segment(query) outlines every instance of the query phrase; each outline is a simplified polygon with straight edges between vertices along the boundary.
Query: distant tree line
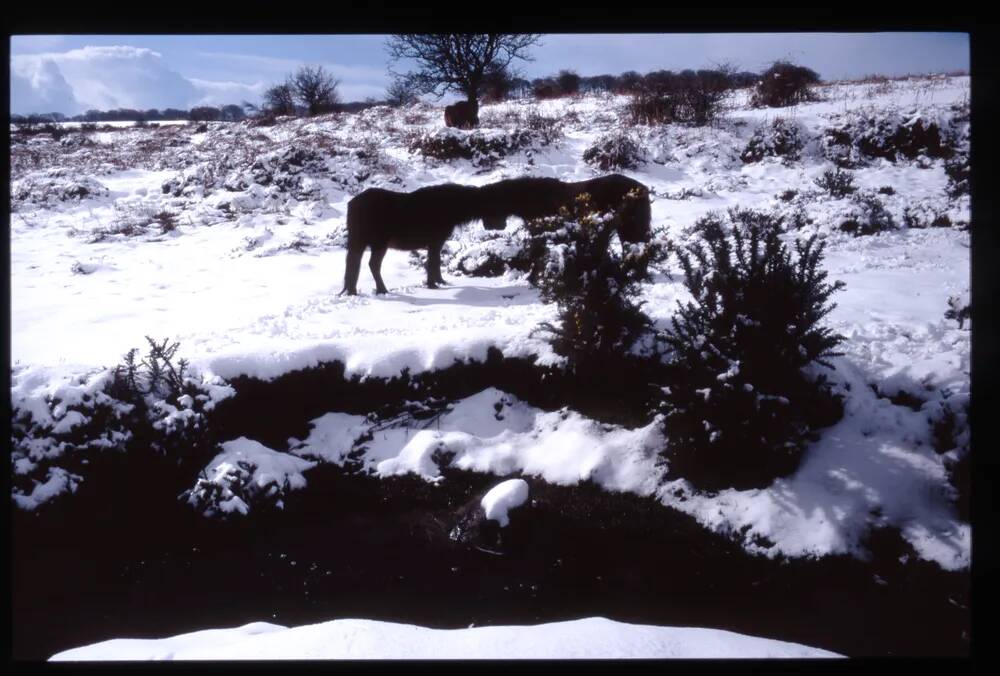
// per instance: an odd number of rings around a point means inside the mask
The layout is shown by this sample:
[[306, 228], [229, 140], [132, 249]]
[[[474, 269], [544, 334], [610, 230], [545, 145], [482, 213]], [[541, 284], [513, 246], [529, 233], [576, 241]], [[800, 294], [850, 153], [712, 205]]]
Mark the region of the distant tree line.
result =
[[295, 73], [288, 75], [282, 83], [276, 84], [267, 89], [263, 96], [262, 112], [271, 116], [286, 115], [301, 115], [312, 116], [339, 111], [340, 99], [338, 91], [339, 81], [321, 66], [302, 66]]
[[[576, 95], [606, 93], [611, 94], [638, 95], [670, 88], [696, 88], [695, 83], [712, 83], [711, 88], [735, 89], [754, 86], [761, 80], [762, 74], [748, 71], [739, 71], [726, 65], [714, 69], [686, 70], [677, 72], [658, 70], [643, 74], [631, 70], [617, 75], [609, 74], [582, 76], [571, 70], [561, 70], [557, 74], [528, 80], [512, 69], [492, 69], [485, 73], [479, 85], [479, 98], [486, 104], [512, 99], [532, 98], [541, 100]], [[385, 101], [388, 105], [407, 105], [416, 101], [420, 92], [409, 86], [405, 80], [397, 78], [386, 90]]]
[[642, 74], [635, 71], [627, 71], [618, 75], [606, 74], [591, 76], [581, 76], [570, 70], [562, 70], [557, 75], [534, 79], [529, 82], [522, 80], [514, 80], [512, 91], [528, 92], [536, 98], [542, 99], [581, 94], [606, 93], [619, 94], [637, 94], [661, 88], [665, 82], [672, 81], [677, 82], [692, 81], [700, 77], [704, 78], [711, 74], [728, 88], [740, 88], [754, 85], [761, 78], [758, 73], [746, 71], [737, 71], [731, 67], [721, 66], [715, 69], [687, 70], [676, 72], [665, 70], [657, 70]]
[[131, 121], [143, 122], [173, 120], [212, 121], [239, 121], [256, 113], [257, 107], [250, 103], [244, 101], [241, 105], [231, 104], [216, 107], [212, 106], [200, 106], [189, 109], [168, 108], [164, 109], [149, 109], [143, 110], [122, 108], [104, 111], [92, 109], [78, 115], [68, 116], [57, 112], [25, 115], [10, 114], [10, 122], [16, 124], [39, 124], [70, 121], [77, 122], [98, 122]]
[[[135, 122], [148, 122], [177, 120], [202, 121], [239, 121], [270, 113], [265, 107], [244, 102], [240, 105], [232, 104], [217, 107], [209, 106], [200, 106], [189, 109], [172, 108], [140, 110], [135, 109], [89, 110], [81, 114], [70, 116], [57, 112], [45, 113], [35, 113], [27, 115], [11, 114], [9, 118], [10, 123], [20, 126], [29, 126], [65, 122], [81, 122], [88, 123], [128, 121]], [[334, 110], [340, 112], [356, 112], [377, 105], [383, 105], [387, 102], [372, 100], [357, 102], [336, 103]], [[301, 106], [295, 106], [291, 114], [304, 116], [308, 114], [308, 108]]]
[[[818, 75], [809, 69], [784, 62], [777, 62], [763, 73], [739, 71], [727, 65], [711, 69], [674, 71], [657, 70], [642, 74], [635, 71], [613, 74], [582, 76], [571, 70], [561, 70], [555, 75], [527, 80], [512, 68], [487, 68], [477, 83], [479, 98], [485, 103], [527, 98], [544, 99], [599, 93], [631, 95], [643, 106], [636, 115], [662, 118], [690, 116], [698, 120], [710, 115], [721, 91], [755, 86], [754, 104], [769, 106], [787, 105], [810, 98], [807, 87], [820, 81]], [[266, 90], [260, 107], [248, 102], [218, 106], [199, 106], [187, 110], [174, 108], [141, 110], [124, 108], [105, 111], [89, 110], [79, 115], [67, 116], [58, 112], [26, 115], [10, 114], [11, 124], [27, 125], [69, 121], [89, 122], [181, 120], [202, 121], [236, 121], [259, 116], [309, 116], [332, 112], [356, 112], [377, 105], [403, 106], [415, 103], [422, 92], [405, 78], [396, 78], [388, 88], [382, 100], [367, 99], [362, 102], [341, 102], [337, 90], [339, 83], [321, 66], [304, 66], [283, 81]]]

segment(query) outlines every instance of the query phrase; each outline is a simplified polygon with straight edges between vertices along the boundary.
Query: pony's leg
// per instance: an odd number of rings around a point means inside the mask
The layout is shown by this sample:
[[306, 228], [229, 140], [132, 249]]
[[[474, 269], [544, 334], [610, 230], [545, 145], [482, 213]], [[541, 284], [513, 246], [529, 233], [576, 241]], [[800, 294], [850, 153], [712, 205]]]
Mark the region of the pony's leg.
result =
[[384, 294], [388, 293], [387, 289], [383, 281], [380, 271], [381, 264], [388, 247], [375, 248], [373, 245], [369, 261], [369, 267], [376, 283], [376, 294]]
[[340, 294], [357, 295], [357, 284], [360, 272], [361, 261], [364, 251], [364, 247], [355, 249], [348, 248], [347, 252], [344, 288]]
[[441, 260], [440, 255], [443, 244], [440, 246], [431, 245], [428, 249], [426, 268], [427, 276], [427, 284], [428, 288], [436, 288], [438, 284], [445, 284], [440, 268]]

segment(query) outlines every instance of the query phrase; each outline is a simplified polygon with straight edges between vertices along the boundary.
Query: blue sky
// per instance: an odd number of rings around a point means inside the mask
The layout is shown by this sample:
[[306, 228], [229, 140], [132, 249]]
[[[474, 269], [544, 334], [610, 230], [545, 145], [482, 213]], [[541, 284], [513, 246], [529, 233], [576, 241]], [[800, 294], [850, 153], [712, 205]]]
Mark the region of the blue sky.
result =
[[[188, 108], [194, 105], [257, 102], [263, 90], [303, 64], [321, 64], [339, 78], [342, 99], [380, 98], [389, 81], [383, 35], [63, 35], [11, 37], [11, 113], [60, 111], [69, 115], [90, 108]], [[582, 75], [704, 67], [732, 61], [744, 70], [760, 71], [775, 59], [788, 59], [815, 69], [825, 80], [874, 74], [898, 74], [967, 70], [969, 66], [969, 37], [962, 33], [814, 33], [734, 34], [547, 34], [532, 51], [535, 61], [516, 64], [528, 79], [571, 68]]]

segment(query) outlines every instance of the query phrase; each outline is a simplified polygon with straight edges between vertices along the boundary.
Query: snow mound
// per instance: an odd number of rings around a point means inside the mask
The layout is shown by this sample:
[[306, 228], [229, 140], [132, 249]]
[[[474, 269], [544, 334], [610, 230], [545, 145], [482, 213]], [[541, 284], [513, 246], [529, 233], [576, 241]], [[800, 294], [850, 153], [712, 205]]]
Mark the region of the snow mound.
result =
[[529, 626], [502, 626], [446, 630], [370, 620], [344, 619], [292, 628], [257, 621], [237, 628], [200, 631], [163, 639], [115, 639], [55, 654], [49, 661], [337, 659], [514, 659], [807, 658], [833, 658], [841, 655], [809, 646], [713, 629], [627, 624], [598, 617]]
[[529, 488], [527, 482], [522, 479], [512, 479], [501, 483], [489, 490], [482, 499], [481, 504], [485, 513], [486, 519], [497, 521], [501, 527], [506, 527], [509, 523], [508, 511], [525, 503], [529, 495]]
[[306, 441], [292, 443], [293, 454], [344, 464], [352, 447], [360, 451], [359, 461], [363, 470], [384, 477], [412, 472], [430, 481], [441, 480], [440, 467], [445, 464], [461, 469], [504, 476], [519, 472], [564, 486], [592, 479], [612, 490], [631, 490], [644, 495], [652, 494], [663, 471], [656, 464], [656, 454], [663, 441], [657, 422], [635, 429], [603, 425], [570, 410], [543, 412], [495, 388], [489, 388], [455, 403], [450, 410], [429, 422], [415, 424], [405, 418], [389, 428], [341, 413], [328, 414], [311, 422], [313, 429]]
[[947, 570], [967, 569], [971, 560], [971, 527], [957, 518], [946, 476], [945, 459], [932, 448], [927, 414], [896, 405], [872, 392], [856, 369], [839, 362], [838, 375], [845, 377], [853, 396], [845, 401], [844, 419], [823, 431], [819, 440], [809, 446], [797, 471], [790, 477], [779, 479], [765, 489], [738, 490], [728, 489], [712, 494], [694, 492], [683, 478], [668, 482], [658, 489], [658, 498], [665, 504], [689, 514], [713, 530], [739, 535], [746, 550], [771, 556], [812, 557], [843, 553], [865, 556], [862, 543], [869, 530], [895, 525], [921, 558], [932, 560]]
[[[934, 450], [932, 422], [949, 408], [959, 412], [968, 395], [957, 393], [927, 402], [919, 412], [895, 404], [866, 385], [864, 372], [840, 359], [834, 376], [854, 394], [846, 402], [844, 418], [808, 447], [797, 472], [762, 489], [697, 492], [681, 477], [672, 476], [659, 454], [665, 444], [658, 420], [636, 430], [602, 424], [568, 410], [544, 412], [492, 387], [458, 402], [431, 422], [402, 419], [387, 428], [361, 417], [332, 412], [313, 421], [309, 438], [292, 444], [292, 453], [342, 465], [352, 458], [362, 471], [382, 477], [412, 472], [433, 483], [442, 480], [442, 466], [502, 476], [521, 474], [564, 486], [591, 480], [606, 489], [657, 497], [664, 505], [689, 514], [709, 529], [734, 537], [748, 551], [766, 556], [813, 557], [837, 554], [865, 555], [864, 542], [871, 529], [897, 527], [920, 556], [951, 570], [967, 568], [971, 560], [971, 527], [957, 518], [946, 470], [947, 458]], [[481, 501], [487, 518], [506, 526], [508, 510], [527, 499], [528, 487], [513, 479], [497, 485]]]

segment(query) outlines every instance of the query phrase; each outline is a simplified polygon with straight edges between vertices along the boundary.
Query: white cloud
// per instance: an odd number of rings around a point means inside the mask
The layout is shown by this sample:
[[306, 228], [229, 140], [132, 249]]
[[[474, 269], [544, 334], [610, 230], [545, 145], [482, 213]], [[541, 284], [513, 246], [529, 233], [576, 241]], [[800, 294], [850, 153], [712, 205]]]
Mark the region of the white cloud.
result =
[[43, 58], [29, 64], [11, 62], [10, 79], [11, 113], [31, 113], [64, 112], [75, 109], [78, 105], [72, 89], [63, 76], [57, 64], [50, 59]]
[[191, 82], [199, 92], [200, 97], [193, 105], [201, 105], [218, 106], [246, 101], [253, 103], [258, 102], [268, 85], [263, 82], [248, 84], [236, 82], [219, 82], [191, 78]]
[[[12, 69], [31, 85], [31, 92], [12, 89], [11, 112], [32, 112], [37, 100], [49, 100], [62, 90], [62, 85], [68, 84], [72, 92], [72, 107], [59, 112], [77, 113], [90, 108], [102, 109], [125, 108], [147, 109], [184, 105], [198, 98], [199, 92], [192, 82], [167, 66], [159, 53], [147, 49], [128, 46], [90, 46], [61, 53], [19, 54], [12, 56]], [[64, 97], [61, 101], [70, 106]]]
[[[258, 103], [267, 87], [304, 64], [294, 60], [249, 55], [206, 52], [201, 54], [204, 58], [240, 63], [257, 78], [253, 83], [189, 78], [170, 68], [159, 52], [135, 46], [119, 45], [115, 46], [88, 46], [63, 52], [19, 53], [11, 56], [11, 112], [22, 114], [37, 112], [60, 112], [71, 115], [90, 109], [132, 108], [142, 110], [153, 108], [188, 108], [199, 105], [221, 105], [246, 101]], [[343, 101], [362, 100], [367, 97], [382, 98], [388, 79], [383, 70], [371, 67], [323, 63], [324, 67], [340, 81], [339, 92]]]
[[256, 100], [263, 87], [262, 83], [248, 84], [188, 79], [169, 67], [158, 52], [149, 49], [124, 46], [89, 46], [60, 53], [16, 54], [11, 57], [11, 112], [20, 113], [57, 111], [72, 115], [90, 109], [134, 108], [139, 109], [178, 107], [185, 108], [202, 104], [238, 103], [242, 99]]

